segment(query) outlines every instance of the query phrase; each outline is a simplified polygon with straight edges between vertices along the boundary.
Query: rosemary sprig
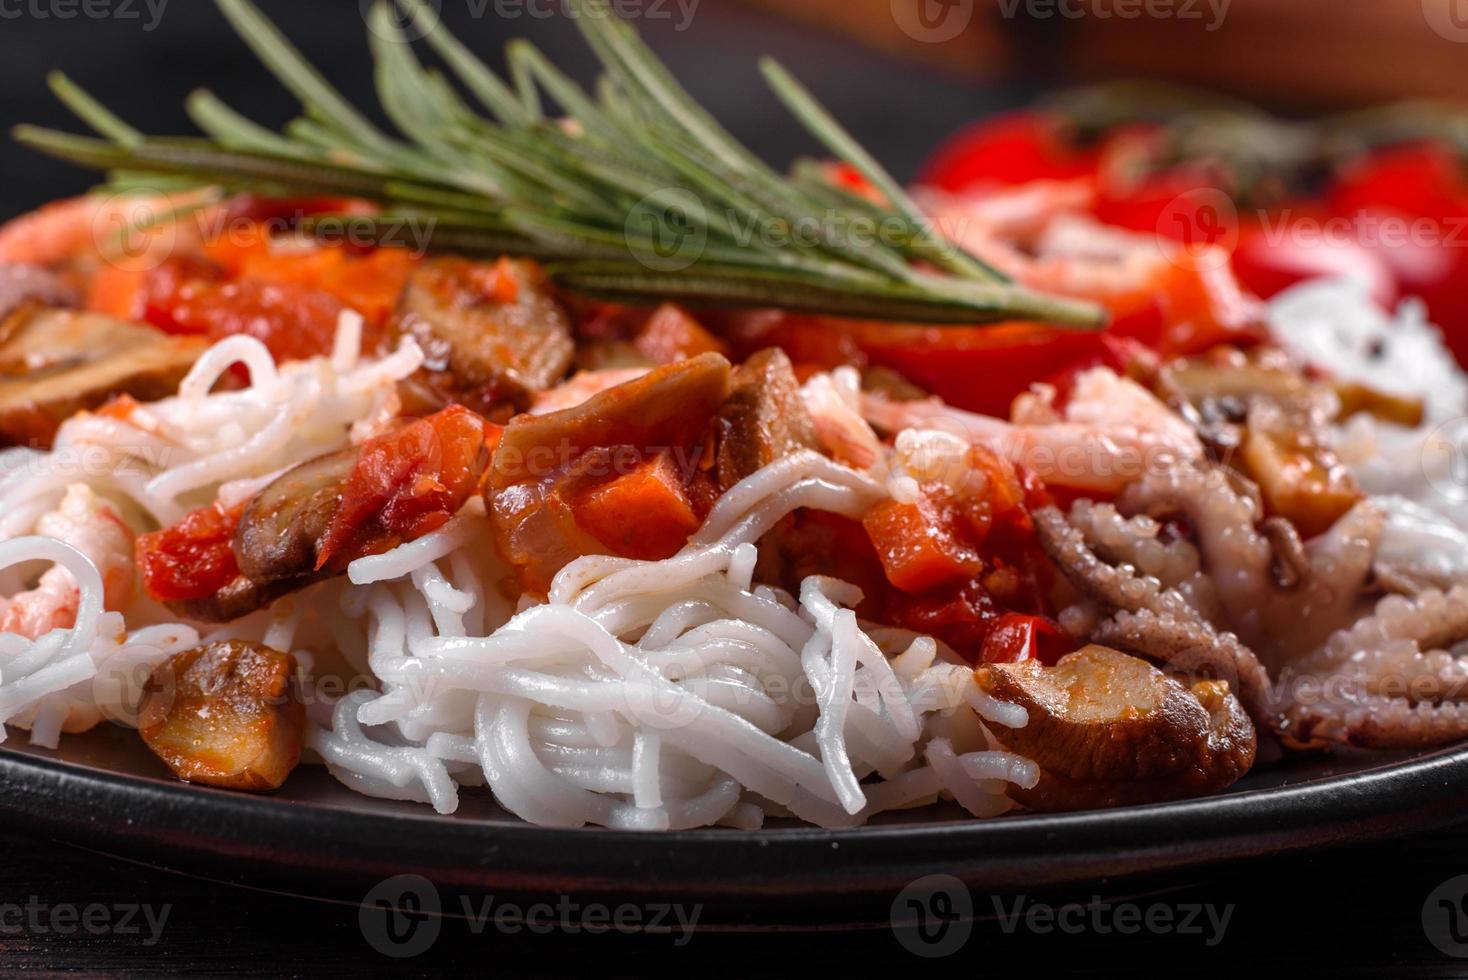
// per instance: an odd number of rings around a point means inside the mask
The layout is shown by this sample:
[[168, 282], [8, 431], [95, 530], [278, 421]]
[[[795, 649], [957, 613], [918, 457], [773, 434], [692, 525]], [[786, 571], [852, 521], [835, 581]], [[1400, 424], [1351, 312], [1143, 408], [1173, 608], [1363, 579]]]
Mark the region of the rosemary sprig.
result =
[[[889, 202], [877, 205], [824, 183], [809, 166], [785, 176], [763, 163], [696, 103], [605, 0], [571, 0], [575, 19], [606, 73], [588, 92], [523, 40], [507, 47], [508, 79], [500, 77], [444, 29], [425, 0], [395, 0], [401, 15], [418, 27], [478, 110], [443, 75], [420, 62], [389, 0], [381, 0], [369, 13], [378, 100], [400, 135], [386, 134], [348, 102], [249, 0], [216, 0], [222, 12], [276, 78], [299, 98], [304, 113], [278, 134], [251, 121], [205, 90], [191, 95], [186, 106], [205, 139], [156, 138], [140, 134], [63, 76], [51, 79], [56, 95], [99, 135], [95, 139], [22, 125], [15, 138], [52, 156], [111, 173], [113, 181], [134, 188], [142, 176], [233, 191], [354, 196], [381, 203], [384, 213], [363, 222], [387, 238], [406, 215], [432, 229], [432, 246], [471, 253], [516, 253], [548, 260], [550, 276], [570, 290], [632, 302], [676, 299], [696, 304], [781, 307], [868, 318], [962, 324], [1026, 318], [1080, 327], [1100, 327], [1105, 316], [1097, 307], [1024, 289], [939, 234], [897, 183], [784, 68], [767, 61], [762, 68], [778, 98], [838, 157], [860, 171]], [[546, 103], [557, 105], [564, 119], [547, 117]]]

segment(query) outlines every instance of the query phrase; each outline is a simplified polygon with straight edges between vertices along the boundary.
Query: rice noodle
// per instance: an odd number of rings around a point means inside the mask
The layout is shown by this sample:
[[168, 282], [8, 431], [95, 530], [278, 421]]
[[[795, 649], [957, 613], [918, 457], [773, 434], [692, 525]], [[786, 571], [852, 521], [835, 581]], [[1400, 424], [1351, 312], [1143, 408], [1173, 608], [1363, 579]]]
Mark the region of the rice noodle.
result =
[[[443, 706], [442, 723], [455, 719], [458, 727], [436, 731], [460, 746], [472, 744], [483, 778], [506, 810], [546, 825], [668, 829], [759, 819], [749, 799], [821, 824], [850, 824], [950, 789], [940, 779], [907, 775], [920, 767], [925, 717], [973, 708], [963, 696], [951, 699], [953, 665], [935, 662], [932, 640], [912, 639], [901, 675], [848, 608], [861, 598], [853, 587], [828, 579], [807, 579], [800, 598], [752, 592], [753, 540], [813, 494], [839, 511], [860, 515], [882, 496], [880, 485], [817, 455], [806, 453], [757, 473], [722, 497], [705, 528], [683, 552], [661, 563], [590, 557], [571, 563], [552, 582], [548, 602], [524, 609], [484, 637], [447, 633], [433, 625], [465, 612], [466, 592], [437, 566], [445, 547], [422, 540], [353, 568], [353, 581], [377, 581], [367, 607], [373, 669], [384, 685], [379, 697], [361, 699], [351, 723], [313, 730], [311, 744], [354, 789], [451, 806], [442, 779], [463, 779], [464, 755], [430, 762], [429, 741], [409, 737], [401, 721], [416, 712]], [[977, 702], [996, 721], [1015, 720], [1000, 706]], [[867, 780], [878, 772], [900, 784], [901, 792]], [[414, 627], [414, 607], [419, 604], [435, 612]]]
[[[561, 570], [544, 601], [515, 604], [498, 590], [510, 573], [485, 545], [492, 529], [478, 499], [443, 527], [418, 540], [351, 564], [345, 578], [314, 587], [203, 635], [140, 597], [123, 610], [104, 612], [101, 576], [87, 556], [55, 540], [25, 536], [71, 485], [82, 481], [141, 522], [168, 523], [217, 497], [238, 504], [294, 464], [343, 447], [396, 411], [395, 383], [418, 368], [423, 355], [411, 344], [376, 362], [360, 357], [361, 321], [346, 317], [330, 357], [277, 367], [259, 342], [239, 336], [215, 345], [196, 364], [173, 399], [134, 408], [124, 418], [80, 415], [63, 426], [53, 452], [0, 454], [0, 581], [19, 588], [42, 563], [58, 563], [75, 575], [82, 595], [74, 626], [32, 640], [0, 635], [0, 721], [32, 729], [32, 740], [53, 746], [62, 730], [81, 730], [105, 718], [131, 724], [148, 673], [167, 657], [204, 641], [245, 638], [297, 653], [306, 668], [333, 649], [374, 683], [327, 703], [312, 697], [307, 745], [337, 778], [357, 792], [456, 811], [461, 788], [487, 786], [504, 808], [536, 824], [658, 830], [719, 825], [758, 827], [768, 814], [790, 814], [826, 826], [857, 824], [882, 811], [953, 797], [978, 814], [1003, 812], [1003, 782], [1029, 782], [1028, 764], [992, 751], [980, 720], [1013, 726], [1019, 709], [993, 701], [931, 639], [862, 624], [854, 612], [861, 592], [837, 579], [810, 577], [795, 596], [755, 581], [760, 537], [797, 508], [814, 507], [859, 519], [888, 494], [883, 482], [810, 451], [760, 470], [724, 494], [684, 551], [662, 562], [587, 556]], [[216, 392], [216, 383], [237, 364], [249, 372], [248, 388]], [[86, 451], [101, 464], [78, 474], [66, 462]]]

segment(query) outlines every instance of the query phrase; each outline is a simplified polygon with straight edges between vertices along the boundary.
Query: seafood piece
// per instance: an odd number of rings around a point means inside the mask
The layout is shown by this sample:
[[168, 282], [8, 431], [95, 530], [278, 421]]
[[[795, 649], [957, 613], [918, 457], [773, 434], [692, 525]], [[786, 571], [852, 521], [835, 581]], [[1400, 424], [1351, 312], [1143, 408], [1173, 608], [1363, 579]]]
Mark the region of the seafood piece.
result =
[[1468, 736], [1468, 658], [1449, 650], [1468, 638], [1468, 586], [1460, 585], [1445, 593], [1429, 589], [1412, 598], [1393, 595], [1381, 599], [1373, 613], [1333, 635], [1319, 651], [1290, 665], [1280, 677], [1286, 703], [1283, 733], [1296, 744], [1340, 743], [1371, 748], [1420, 748], [1444, 744]]
[[212, 190], [197, 190], [168, 195], [87, 195], [55, 202], [0, 225], [0, 263], [17, 263], [53, 267], [79, 259], [99, 257], [117, 235], [128, 234], [120, 261], [134, 260], [151, 264], [155, 256], [166, 255], [187, 242], [196, 242], [211, 221], [211, 211], [200, 212], [197, 222], [158, 221], [160, 216], [193, 208], [214, 195]]
[[22, 309], [0, 324], [0, 443], [49, 447], [61, 423], [83, 410], [96, 408], [117, 395], [126, 394], [145, 402], [172, 396], [183, 376], [208, 346], [203, 338], [167, 335], [155, 329], [93, 314], [41, 309]]
[[537, 396], [531, 409], [531, 414], [544, 415], [575, 408], [601, 393], [634, 381], [646, 375], [651, 371], [651, 367], [634, 366], [579, 372], [568, 381]]
[[1385, 518], [1381, 509], [1368, 500], [1358, 504], [1325, 533], [1305, 544], [1303, 554], [1307, 567], [1291, 569], [1295, 581], [1285, 585], [1275, 545], [1261, 529], [1258, 505], [1222, 468], [1190, 466], [1155, 472], [1127, 488], [1117, 499], [1117, 509], [1126, 514], [1146, 514], [1158, 519], [1185, 516], [1195, 531], [1198, 548], [1224, 614], [1221, 625], [1233, 631], [1275, 670], [1290, 657], [1317, 648], [1330, 634], [1352, 621], [1360, 611]]
[[1232, 633], [1219, 631], [1178, 591], [1164, 588], [1155, 577], [1139, 575], [1131, 565], [1111, 566], [1098, 557], [1085, 535], [1054, 506], [1035, 509], [1031, 515], [1039, 542], [1055, 565], [1082, 594], [1114, 615], [1089, 629], [1089, 639], [1148, 655], [1185, 673], [1225, 680], [1255, 721], [1272, 728], [1278, 715], [1269, 677], [1259, 658]]
[[[86, 484], [69, 485], [58, 508], [40, 517], [34, 533], [62, 541], [77, 549], [97, 567], [102, 576], [105, 608], [116, 611], [124, 608], [132, 598], [135, 582], [132, 532], [111, 505], [95, 494]], [[0, 633], [13, 633], [35, 639], [54, 629], [69, 629], [75, 625], [80, 599], [79, 585], [71, 573], [58, 565], [43, 573], [35, 588], [0, 602]]]
[[290, 655], [259, 644], [233, 641], [211, 644], [176, 655], [155, 669], [146, 684], [138, 729], [145, 743], [179, 779], [224, 788], [255, 792], [278, 790], [299, 762], [304, 739], [305, 711], [296, 677], [296, 660]]
[[894, 433], [909, 428], [935, 429], [984, 445], [1052, 485], [1114, 494], [1144, 474], [1203, 457], [1203, 447], [1192, 427], [1143, 387], [1103, 367], [1081, 373], [1062, 412], [1055, 409], [1048, 391], [1017, 398], [1012, 423], [962, 411], [934, 399], [918, 402], [892, 402], [874, 394], [863, 398], [864, 417], [881, 429]]
[[1017, 801], [1035, 810], [1055, 810], [1128, 805], [1206, 794], [1232, 785], [1252, 767], [1257, 748], [1256, 734], [1250, 719], [1224, 682], [1172, 678], [1143, 660], [1094, 644], [1062, 658], [1053, 668], [1034, 660], [980, 666], [973, 681], [991, 698], [1023, 708], [1029, 721], [1020, 728], [1007, 728], [996, 723], [990, 727], [1001, 746], [1041, 765], [1041, 780], [1032, 788], [1013, 787], [1009, 791]]
[[843, 367], [826, 374], [818, 374], [810, 378], [801, 391], [802, 399], [812, 421], [820, 444], [830, 456], [857, 469], [870, 471], [884, 460], [883, 445], [862, 414], [861, 378], [855, 368]]

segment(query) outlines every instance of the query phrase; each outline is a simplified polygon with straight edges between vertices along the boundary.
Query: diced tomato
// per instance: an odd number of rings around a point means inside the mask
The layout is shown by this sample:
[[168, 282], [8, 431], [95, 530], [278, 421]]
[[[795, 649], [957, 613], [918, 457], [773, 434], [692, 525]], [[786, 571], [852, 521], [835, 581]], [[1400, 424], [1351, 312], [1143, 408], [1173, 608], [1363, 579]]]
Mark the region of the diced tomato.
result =
[[343, 485], [340, 505], [318, 551], [317, 569], [338, 568], [363, 555], [379, 553], [437, 530], [449, 521], [478, 490], [500, 430], [461, 406], [453, 406], [427, 418], [419, 419], [364, 444], [356, 466]]
[[988, 184], [1015, 185], [1037, 180], [1069, 180], [1093, 175], [1099, 166], [1100, 152], [1095, 150], [1078, 150], [1069, 143], [1062, 121], [1055, 117], [1037, 113], [1018, 113], [979, 123], [961, 132], [943, 145], [921, 171], [920, 184], [957, 192]]
[[136, 544], [136, 559], [148, 595], [159, 602], [187, 601], [208, 598], [221, 590], [240, 574], [233, 550], [233, 540], [244, 506], [226, 511], [218, 502], [190, 513], [176, 525], [138, 537]]
[[729, 356], [728, 346], [707, 330], [687, 312], [676, 304], [666, 303], [657, 309], [638, 333], [633, 342], [639, 352], [657, 364], [668, 364], [711, 352]]
[[[299, 360], [328, 354], [333, 346], [339, 320], [346, 307], [328, 292], [297, 285], [273, 284], [249, 280], [221, 283], [192, 280], [181, 285], [176, 293], [159, 304], [160, 317], [172, 331], [203, 334], [215, 340], [241, 334], [252, 336], [264, 343], [277, 360]], [[380, 342], [377, 332], [370, 332], [363, 341], [369, 350]]]
[[983, 641], [981, 660], [986, 663], [1014, 663], [1034, 659], [1047, 666], [1052, 666], [1062, 657], [1076, 649], [1071, 640], [1057, 625], [1047, 618], [1019, 613], [1006, 613], [994, 620], [990, 631]]
[[916, 596], [894, 591], [890, 596], [882, 619], [893, 625], [937, 638], [968, 659], [977, 660], [993, 624], [1003, 613], [991, 597], [978, 582], [969, 582], [960, 586], [937, 590]]
[[915, 504], [889, 500], [879, 505], [862, 521], [891, 583], [905, 592], [919, 593], [976, 577], [983, 569], [983, 561], [976, 548], [987, 534], [992, 519], [987, 501], [960, 502], [945, 488], [939, 485], [926, 485]]
[[701, 522], [686, 491], [672, 453], [664, 451], [643, 461], [635, 469], [590, 490], [572, 504], [577, 524], [617, 555], [644, 560], [662, 560], [676, 554], [699, 527]]

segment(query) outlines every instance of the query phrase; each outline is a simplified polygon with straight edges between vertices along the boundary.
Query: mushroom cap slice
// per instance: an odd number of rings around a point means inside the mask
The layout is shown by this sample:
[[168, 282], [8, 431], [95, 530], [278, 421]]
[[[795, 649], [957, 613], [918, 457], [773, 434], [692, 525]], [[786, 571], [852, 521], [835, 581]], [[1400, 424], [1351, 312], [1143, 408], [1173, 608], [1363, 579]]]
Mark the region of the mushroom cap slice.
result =
[[211, 644], [175, 655], [155, 669], [146, 684], [138, 728], [145, 743], [180, 779], [225, 788], [257, 792], [278, 789], [299, 762], [304, 739], [305, 710], [295, 677], [296, 663], [292, 656], [263, 645], [239, 640]]
[[203, 338], [168, 335], [154, 328], [88, 313], [23, 307], [0, 323], [0, 443], [48, 447], [61, 423], [80, 411], [96, 408], [115, 396], [126, 394], [146, 402], [174, 395], [181, 379], [209, 344]]
[[1043, 769], [1040, 783], [1033, 791], [1013, 790], [1020, 802], [1035, 809], [1069, 809], [1132, 804], [1215, 792], [1235, 782], [1252, 767], [1258, 745], [1253, 724], [1225, 683], [1211, 680], [1188, 683], [1169, 676], [1144, 660], [1094, 644], [1061, 659], [1050, 669], [1035, 661], [986, 665], [975, 672], [975, 681], [989, 696], [1024, 707], [1030, 719], [1024, 728], [993, 727], [994, 736], [1009, 750], [1034, 760]]

